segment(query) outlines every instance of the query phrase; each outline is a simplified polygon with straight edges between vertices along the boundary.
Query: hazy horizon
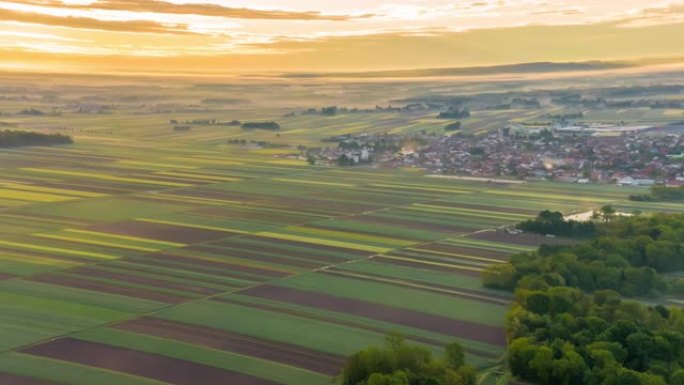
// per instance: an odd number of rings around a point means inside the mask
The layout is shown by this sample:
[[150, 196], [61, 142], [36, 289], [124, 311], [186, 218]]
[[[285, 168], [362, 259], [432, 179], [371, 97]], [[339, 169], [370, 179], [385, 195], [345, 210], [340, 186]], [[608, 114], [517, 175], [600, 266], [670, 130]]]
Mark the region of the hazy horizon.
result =
[[487, 66], [535, 62], [571, 62], [628, 60], [681, 57], [684, 52], [676, 36], [684, 36], [684, 1], [667, 1], [646, 4], [638, 1], [579, 1], [570, 5], [561, 1], [483, 1], [477, 2], [432, 0], [404, 2], [400, 5], [381, 0], [323, 3], [304, 0], [283, 2], [267, 1], [194, 0], [170, 1], [138, 0], [113, 1], [103, 0], [0, 0], [0, 64], [5, 71], [88, 73], [106, 73], [191, 72], [199, 74], [225, 74], [255, 72], [332, 72]]

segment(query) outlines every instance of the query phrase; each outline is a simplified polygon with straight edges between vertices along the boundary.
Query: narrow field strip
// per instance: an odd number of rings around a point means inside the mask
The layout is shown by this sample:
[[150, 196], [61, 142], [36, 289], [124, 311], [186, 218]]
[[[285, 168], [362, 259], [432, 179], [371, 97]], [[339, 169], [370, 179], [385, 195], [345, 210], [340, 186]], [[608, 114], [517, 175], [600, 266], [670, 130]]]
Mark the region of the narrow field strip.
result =
[[437, 332], [447, 335], [454, 335], [466, 338], [476, 337], [478, 341], [489, 343], [498, 346], [505, 346], [505, 337], [502, 328], [484, 325], [437, 315], [428, 314], [409, 309], [405, 309], [353, 299], [332, 296], [327, 294], [281, 286], [262, 285], [257, 287], [240, 291], [240, 295], [253, 296], [266, 299], [346, 313], [387, 322], [395, 323], [420, 329]]
[[115, 328], [142, 334], [171, 339], [196, 345], [228, 351], [260, 358], [313, 371], [331, 376], [338, 374], [345, 362], [345, 357], [324, 353], [294, 345], [280, 343], [222, 330], [198, 326], [160, 319], [147, 317], [115, 325]]
[[39, 345], [23, 350], [22, 353], [72, 362], [134, 375], [179, 385], [195, 385], [199, 383], [206, 385], [242, 384], [247, 385], [277, 385], [278, 383], [214, 367], [181, 360], [95, 342], [86, 341], [70, 338], [65, 338]]
[[88, 244], [99, 246], [105, 246], [125, 249], [143, 252], [154, 252], [160, 249], [154, 248], [144, 247], [122, 244], [124, 243], [118, 243], [94, 240], [76, 237], [73, 237], [56, 234], [48, 234], [36, 233], [31, 236], [43, 238], [59, 240]]
[[[0, 371], [30, 378], [40, 381], [46, 381], [53, 385], [55, 381], [60, 385], [68, 384], [75, 385], [169, 385], [167, 383], [115, 371], [101, 369], [85, 365], [81, 365], [65, 361], [18, 353], [6, 353], [0, 356]], [[30, 383], [28, 385], [42, 385]]]
[[364, 274], [331, 269], [326, 269], [322, 273], [341, 276], [347, 278], [352, 278], [371, 281], [399, 286], [443, 294], [456, 296], [461, 298], [472, 299], [488, 303], [506, 306], [510, 304], [510, 300], [502, 300], [486, 296], [487, 295], [476, 294], [449, 288], [438, 287], [434, 285], [413, 282], [401, 279], [381, 277]]
[[384, 254], [386, 255], [375, 256], [374, 259], [385, 259], [401, 261], [410, 262], [434, 267], [451, 269], [460, 270], [468, 270], [479, 273], [479, 272], [483, 271], [483, 268], [479, 268], [460, 265], [456, 264], [452, 264], [439, 262], [429, 261], [421, 259], [402, 257], [392, 255], [388, 255]]
[[33, 250], [49, 252], [53, 252], [61, 254], [72, 255], [89, 258], [103, 260], [109, 260], [118, 259], [119, 257], [114, 256], [106, 254], [82, 251], [78, 250], [58, 248], [56, 247], [43, 246], [32, 244], [13, 242], [6, 241], [0, 240], [0, 245], [27, 250]]
[[74, 171], [33, 168], [23, 168], [20, 170], [29, 172], [53, 174], [58, 175], [83, 177], [111, 181], [123, 182], [141, 184], [174, 187], [189, 187], [193, 186], [192, 184], [178, 183], [148, 179], [144, 179], [127, 177], [123, 177], [111, 175], [76, 171]]
[[295, 241], [313, 244], [319, 244], [323, 245], [371, 252], [378, 253], [389, 252], [393, 248], [378, 247], [358, 244], [354, 243], [338, 241], [302, 236], [270, 232], [260, 232], [255, 234], [255, 236], [285, 240]]
[[187, 244], [174, 242], [163, 241], [153, 240], [145, 238], [106, 233], [97, 232], [79, 229], [64, 229], [65, 232], [80, 234], [91, 236], [102, 237], [107, 238], [118, 239], [126, 241], [141, 242], [139, 243], [154, 245], [162, 247], [182, 247], [187, 246]]
[[61, 195], [33, 192], [23, 190], [5, 189], [0, 189], [0, 198], [8, 199], [17, 201], [42, 203], [61, 202], [73, 200], [77, 199], [77, 197]]
[[178, 222], [174, 221], [163, 220], [148, 218], [135, 218], [136, 221], [174, 226], [185, 227], [200, 229], [216, 231], [220, 231], [228, 233], [232, 233], [245, 234], [250, 232], [235, 229], [221, 227], [200, 225], [195, 224]]
[[274, 178], [271, 180], [283, 182], [300, 184], [315, 185], [331, 186], [340, 187], [354, 187], [354, 184], [350, 184], [333, 182], [318, 181], [312, 180], [298, 179], [284, 178]]
[[84, 198], [93, 198], [102, 197], [108, 195], [93, 192], [54, 188], [47, 187], [35, 185], [21, 184], [13, 184], [6, 186], [14, 190], [19, 190], [31, 192], [44, 193], [77, 197]]

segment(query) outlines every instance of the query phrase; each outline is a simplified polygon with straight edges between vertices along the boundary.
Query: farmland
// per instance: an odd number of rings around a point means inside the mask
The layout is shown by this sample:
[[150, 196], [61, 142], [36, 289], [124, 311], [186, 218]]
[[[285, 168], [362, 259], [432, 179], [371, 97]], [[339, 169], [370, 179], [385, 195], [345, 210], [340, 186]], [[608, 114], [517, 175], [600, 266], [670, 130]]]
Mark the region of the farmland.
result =
[[[206, 112], [143, 114], [124, 104], [110, 115], [64, 113], [57, 117], [3, 117], [12, 124], [51, 133], [55, 120], [67, 126], [75, 145], [0, 149], [0, 382], [4, 384], [182, 384], [327, 385], [349, 355], [371, 344], [381, 344], [387, 331], [400, 331], [411, 341], [439, 354], [446, 343], [457, 340], [465, 347], [471, 364], [483, 369], [497, 366], [505, 349], [503, 319], [512, 298], [509, 293], [483, 288], [478, 274], [488, 265], [505, 261], [510, 254], [532, 249], [547, 240], [540, 236], [508, 234], [498, 228], [531, 218], [544, 208], [579, 213], [608, 203], [623, 211], [641, 210], [684, 211], [680, 204], [632, 202], [626, 197], [643, 190], [636, 188], [539, 182], [496, 183], [428, 177], [416, 169], [336, 168], [306, 164], [304, 159], [276, 156], [292, 152], [291, 147], [257, 148], [226, 143], [232, 139], [263, 140], [292, 146], [315, 143], [332, 135], [389, 130], [402, 133], [443, 129], [429, 116], [404, 117], [378, 113], [332, 117], [299, 116], [286, 120], [282, 133], [242, 131], [239, 127], [207, 127], [180, 133], [169, 128], [169, 119], [193, 119]], [[214, 113], [218, 119], [280, 119], [285, 109], [244, 108]], [[514, 112], [475, 112], [473, 131], [486, 130], [512, 117]], [[201, 94], [176, 94], [175, 102]], [[2, 105], [3, 114], [10, 114], [19, 107]], [[364, 93], [359, 100], [375, 100]], [[84, 87], [77, 92], [96, 92]]]

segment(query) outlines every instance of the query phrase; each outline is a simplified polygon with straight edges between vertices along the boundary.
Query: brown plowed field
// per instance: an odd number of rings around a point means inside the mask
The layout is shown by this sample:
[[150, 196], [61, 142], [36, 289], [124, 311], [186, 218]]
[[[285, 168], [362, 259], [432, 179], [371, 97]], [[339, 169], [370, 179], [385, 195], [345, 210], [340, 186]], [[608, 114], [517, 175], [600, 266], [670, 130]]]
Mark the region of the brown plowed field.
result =
[[87, 229], [94, 231], [157, 240], [173, 242], [177, 242], [189, 244], [219, 239], [231, 236], [230, 232], [202, 229], [190, 227], [154, 223], [130, 220], [116, 223], [104, 223], [91, 226]]
[[114, 346], [68, 338], [63, 338], [28, 348], [23, 350], [24, 353], [91, 366], [153, 379], [178, 385], [279, 385], [275, 382], [236, 372], [221, 369], [205, 365]]
[[186, 270], [188, 271], [217, 276], [231, 278], [254, 280], [254, 279], [246, 276], [242, 273], [235, 271], [208, 266], [199, 266], [193, 263], [195, 260], [191, 258], [187, 261], [182, 262], [167, 260], [165, 255], [147, 255], [143, 257], [128, 258], [126, 261], [144, 265]]
[[256, 236], [246, 236], [245, 239], [249, 239], [257, 241], [264, 242], [287, 245], [291, 245], [295, 246], [312, 248], [317, 249], [329, 251], [344, 253], [351, 255], [363, 257], [364, 256], [372, 255], [373, 253], [365, 251], [325, 245], [302, 242], [290, 240], [284, 240], [272, 238]]
[[308, 269], [313, 269], [322, 266], [322, 264], [270, 255], [265, 254], [252, 251], [238, 250], [232, 248], [215, 245], [202, 244], [189, 247], [188, 249], [211, 253], [227, 257], [239, 258], [252, 261], [263, 261], [268, 263], [272, 263]]
[[20, 376], [4, 373], [0, 373], [0, 384], [5, 385], [59, 385], [55, 382], [41, 380], [29, 377]]
[[372, 215], [359, 215], [352, 218], [353, 220], [368, 223], [414, 229], [439, 232], [448, 234], [459, 233], [465, 233], [473, 230], [472, 229], [456, 225], [447, 225], [417, 221], [413, 221], [405, 219], [391, 218], [378, 216]]
[[241, 291], [239, 294], [317, 308], [398, 324], [448, 335], [452, 335], [476, 340], [504, 347], [506, 342], [503, 328], [479, 324], [426, 313], [353, 299], [343, 298], [315, 292], [271, 285], [263, 285]]
[[468, 237], [481, 240], [512, 244], [524, 246], [538, 246], [544, 244], [555, 245], [570, 244], [574, 242], [568, 239], [560, 238], [549, 238], [542, 235], [529, 233], [515, 234], [511, 234], [502, 230], [492, 230], [477, 233], [469, 236]]
[[224, 350], [286, 364], [332, 376], [339, 374], [345, 362], [345, 358], [293, 345], [270, 341], [222, 330], [153, 318], [145, 317], [114, 326], [124, 330], [171, 339], [216, 349]]
[[238, 239], [231, 239], [214, 242], [211, 243], [222, 246], [220, 247], [234, 248], [242, 250], [262, 251], [268, 253], [286, 256], [296, 257], [329, 264], [344, 262], [346, 259], [332, 256], [323, 255], [321, 250], [317, 250], [311, 248], [299, 250], [288, 250], [287, 248], [279, 247], [275, 247], [271, 244], [255, 245], [237, 242], [240, 240]]
[[[344, 270], [329, 269], [321, 271], [321, 273], [339, 276], [349, 279], [355, 279], [375, 282], [402, 287], [407, 287], [407, 285], [403, 285], [402, 282], [423, 286], [419, 287], [409, 286], [415, 290], [437, 293], [448, 296], [456, 297], [499, 305], [508, 306], [512, 300], [512, 297], [501, 294], [496, 294], [461, 288], [444, 285], [413, 280], [403, 278], [398, 282], [385, 281], [384, 279], [392, 279], [379, 275], [367, 273], [362, 273], [364, 277], [358, 276], [350, 276], [349, 273], [355, 274]], [[475, 298], [472, 296], [489, 297], [487, 298]], [[461, 293], [445, 292], [447, 291], [456, 291]]]
[[410, 267], [443, 272], [451, 272], [458, 271], [458, 273], [470, 276], [479, 277], [481, 276], [481, 272], [463, 268], [456, 265], [445, 266], [443, 265], [437, 265], [396, 259], [390, 258], [386, 258], [380, 255], [373, 258], [372, 260], [391, 265]]
[[481, 257], [495, 259], [505, 261], [510, 257], [511, 253], [507, 252], [468, 247], [460, 246], [454, 246], [441, 243], [433, 243], [427, 245], [421, 246], [419, 250], [424, 250], [458, 254]]
[[[227, 298], [213, 298], [214, 301], [233, 304], [274, 312], [292, 315], [298, 317], [326, 322], [332, 324], [338, 325], [375, 332], [379, 334], [386, 334], [388, 329], [370, 325], [366, 323], [340, 319], [309, 312], [299, 310], [283, 308], [266, 304], [256, 303], [247, 303]], [[410, 340], [436, 346], [441, 347], [445, 344], [445, 340], [439, 340], [425, 337], [406, 334], [406, 338]], [[494, 353], [471, 349], [466, 347], [465, 350], [467, 353], [483, 357], [494, 358], [500, 357]]]
[[257, 268], [259, 267], [244, 266], [228, 262], [218, 261], [212, 261], [204, 259], [166, 254], [152, 254], [144, 256], [143, 259], [151, 258], [164, 261], [169, 261], [185, 263], [206, 267], [223, 269], [231, 271], [242, 272], [250, 274], [255, 274], [270, 277], [282, 277], [290, 275], [286, 272]]
[[204, 295], [211, 295], [221, 292], [221, 290], [210, 288], [173, 282], [169, 281], [122, 273], [103, 270], [91, 267], [78, 267], [69, 271], [86, 276], [91, 276], [137, 284], [178, 291]]
[[92, 281], [85, 279], [55, 275], [47, 274], [29, 277], [28, 280], [45, 283], [82, 289], [102, 292], [106, 293], [122, 295], [131, 297], [151, 300], [173, 304], [180, 303], [189, 300], [189, 298], [163, 293], [143, 289], [112, 285], [105, 283]]

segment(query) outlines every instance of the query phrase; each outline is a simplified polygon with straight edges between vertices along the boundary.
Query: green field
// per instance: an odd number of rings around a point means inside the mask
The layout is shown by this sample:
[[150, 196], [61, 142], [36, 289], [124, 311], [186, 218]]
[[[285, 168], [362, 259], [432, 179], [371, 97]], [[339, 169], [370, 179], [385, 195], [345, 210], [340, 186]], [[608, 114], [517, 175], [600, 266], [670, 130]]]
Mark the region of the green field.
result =
[[[471, 363], [483, 369], [497, 365], [506, 347], [502, 322], [509, 305], [510, 294], [481, 287], [479, 274], [488, 264], [504, 262], [511, 253], [533, 249], [545, 238], [505, 236], [498, 229], [532, 217], [545, 208], [578, 213], [610, 203], [620, 210], [684, 211], [681, 205], [632, 202], [626, 198], [641, 189], [542, 182], [504, 184], [431, 178], [414, 169], [338, 168], [308, 165], [304, 159], [280, 155], [293, 153], [293, 146], [319, 144], [322, 138], [350, 133], [377, 132], [407, 133], [442, 130], [443, 123], [425, 114], [370, 113], [323, 118], [316, 116], [281, 117], [289, 108], [271, 100], [275, 108], [216, 109], [211, 118], [280, 120], [284, 128], [281, 133], [243, 131], [233, 127], [197, 127], [188, 132], [171, 131], [168, 120], [203, 118], [207, 112], [143, 112], [124, 102], [109, 115], [65, 113], [58, 117], [7, 117], [14, 124], [49, 132], [57, 119], [77, 143], [67, 146], [0, 149], [0, 374], [47, 380], [57, 384], [161, 384], [174, 382], [153, 371], [117, 364], [144, 359], [151, 366], [175, 362], [193, 373], [227, 373], [237, 385], [247, 380], [291, 385], [328, 384], [346, 356], [371, 344], [381, 344], [387, 331], [400, 331], [410, 340], [438, 354], [447, 342], [463, 343]], [[473, 114], [472, 133], [495, 128], [520, 113], [481, 111]], [[225, 143], [233, 139], [262, 140], [292, 146], [258, 149]], [[120, 363], [97, 361], [84, 349], [97, 349], [122, 354]], [[173, 99], [190, 103], [207, 91], [199, 87]], [[312, 100], [299, 89], [289, 103], [303, 103]], [[379, 91], [356, 96], [360, 102], [374, 102]], [[81, 85], [72, 92], [87, 94], [97, 91]], [[3, 114], [18, 108], [2, 105]], [[164, 89], [152, 88], [158, 98]]]

